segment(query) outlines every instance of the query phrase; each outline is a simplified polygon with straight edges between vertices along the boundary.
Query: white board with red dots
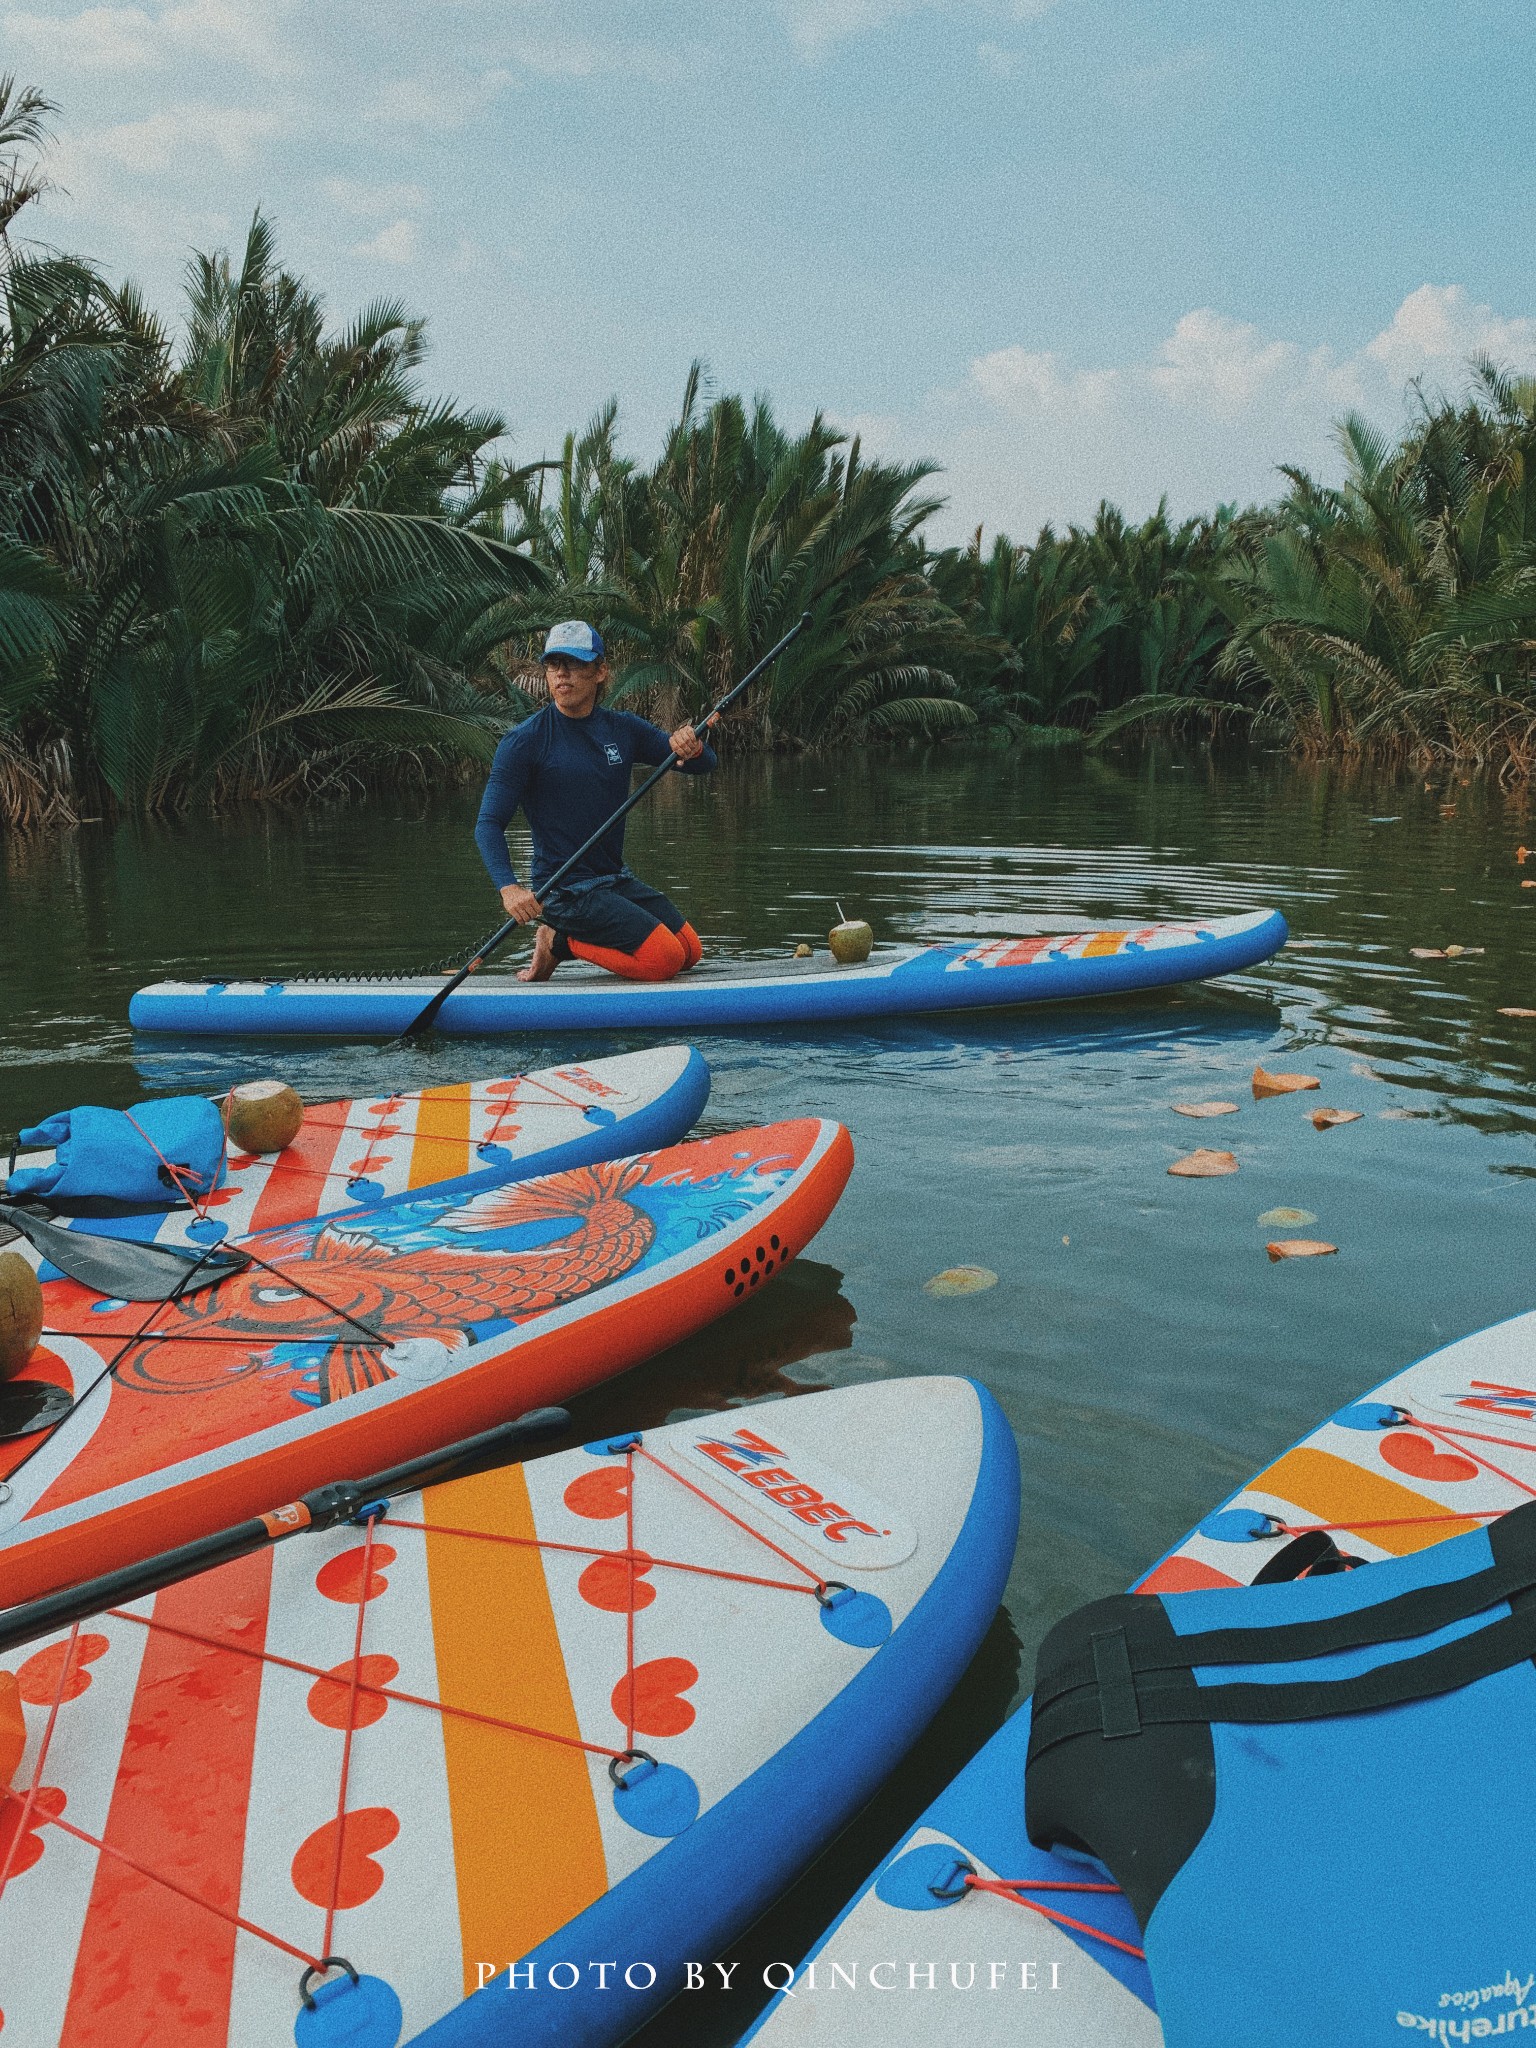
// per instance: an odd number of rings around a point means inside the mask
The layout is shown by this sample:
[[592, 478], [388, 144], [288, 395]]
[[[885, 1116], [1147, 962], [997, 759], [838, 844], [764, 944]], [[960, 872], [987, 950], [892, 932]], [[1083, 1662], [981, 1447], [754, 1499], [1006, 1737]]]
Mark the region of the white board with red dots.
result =
[[[170, 1208], [156, 1225], [133, 1231], [163, 1243], [194, 1245], [297, 1222], [470, 1175], [484, 1174], [487, 1182], [546, 1173], [674, 1142], [691, 1128], [709, 1097], [709, 1069], [699, 1054], [687, 1045], [665, 1045], [607, 1058], [536, 1071], [307, 1105], [299, 1136], [280, 1153], [264, 1155], [228, 1148], [225, 1182], [196, 1207]], [[43, 1167], [52, 1153], [19, 1154], [17, 1166]], [[80, 1217], [74, 1227], [100, 1230], [100, 1220]]]
[[[573, 2040], [618, 2040], [758, 1912], [865, 1800], [958, 1678], [996, 1609], [1013, 1552], [1019, 1480], [1011, 1432], [989, 1395], [969, 1381], [934, 1377], [846, 1389], [676, 1423], [404, 1496], [374, 1523], [299, 1536], [0, 1661], [1, 1954], [29, 1959], [6, 1974], [0, 2047], [67, 2048], [174, 2040], [197, 2048], [394, 2047], [442, 2024], [454, 2042], [548, 2039], [553, 2013], [581, 2019]], [[303, 1971], [331, 1954], [348, 1962], [306, 1982], [316, 2006], [301, 2006]], [[612, 1960], [632, 1981], [591, 1982], [589, 1959]]]

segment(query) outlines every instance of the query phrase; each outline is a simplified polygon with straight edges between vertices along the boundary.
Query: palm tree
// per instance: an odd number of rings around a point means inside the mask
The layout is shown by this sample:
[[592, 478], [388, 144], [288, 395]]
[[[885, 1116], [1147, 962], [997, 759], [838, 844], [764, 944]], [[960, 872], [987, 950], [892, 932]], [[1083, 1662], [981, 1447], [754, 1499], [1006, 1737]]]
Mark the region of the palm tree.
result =
[[807, 609], [813, 623], [729, 727], [738, 743], [817, 745], [883, 734], [935, 735], [975, 723], [942, 661], [959, 643], [960, 625], [925, 575], [919, 530], [938, 502], [921, 493], [928, 468], [864, 462], [861, 450], [818, 415], [798, 437], [782, 430], [766, 400], [704, 399], [701, 365], [692, 366], [679, 415], [654, 466], [645, 471], [617, 452], [617, 406], [606, 406], [581, 437], [568, 437], [559, 464], [528, 487], [523, 504], [537, 557], [552, 579], [547, 602], [601, 616], [620, 672], [614, 699], [642, 705], [666, 722], [701, 712]]
[[1357, 417], [1339, 429], [1347, 476], [1338, 489], [1322, 488], [1302, 471], [1289, 472], [1291, 489], [1260, 552], [1228, 577], [1227, 604], [1234, 631], [1219, 666], [1245, 691], [1260, 717], [1314, 750], [1384, 750], [1424, 760], [1442, 754], [1527, 763], [1536, 731], [1536, 380], [1511, 378], [1482, 363], [1467, 404], [1424, 404], [1414, 429], [1395, 447]]
[[[13, 818], [79, 801], [154, 809], [346, 783], [485, 757], [515, 706], [492, 659], [512, 607], [544, 582], [508, 512], [525, 477], [493, 461], [502, 421], [422, 396], [415, 379], [424, 346], [421, 326], [392, 304], [372, 307], [342, 335], [328, 335], [318, 300], [277, 263], [269, 224], [256, 216], [237, 270], [225, 255], [198, 256], [190, 269], [187, 340], [179, 356], [141, 300], [68, 259], [6, 251], [0, 341], [0, 800]], [[40, 105], [22, 96], [28, 120], [0, 130], [32, 136]], [[45, 800], [45, 760], [58, 787]]]

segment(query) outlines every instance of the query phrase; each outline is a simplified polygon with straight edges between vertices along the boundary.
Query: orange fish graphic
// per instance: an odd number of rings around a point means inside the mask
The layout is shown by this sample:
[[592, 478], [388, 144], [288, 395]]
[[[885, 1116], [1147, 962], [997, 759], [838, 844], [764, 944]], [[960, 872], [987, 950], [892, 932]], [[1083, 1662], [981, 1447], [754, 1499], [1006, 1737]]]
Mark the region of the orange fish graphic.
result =
[[[430, 1337], [456, 1348], [469, 1342], [468, 1326], [487, 1319], [526, 1317], [584, 1296], [635, 1268], [655, 1239], [654, 1221], [624, 1198], [647, 1175], [645, 1163], [614, 1161], [571, 1170], [531, 1184], [494, 1189], [436, 1219], [433, 1228], [477, 1236], [530, 1224], [569, 1220], [570, 1233], [528, 1250], [454, 1249], [446, 1245], [400, 1250], [364, 1229], [331, 1218], [315, 1232], [303, 1226], [252, 1241], [269, 1266], [256, 1265], [178, 1304], [175, 1342], [147, 1342], [132, 1349], [116, 1369], [118, 1381], [144, 1392], [208, 1392], [261, 1367], [270, 1344], [331, 1339], [317, 1387], [323, 1401], [333, 1401], [392, 1377], [381, 1351], [406, 1338]], [[219, 1339], [217, 1364], [209, 1365], [214, 1348], [184, 1341], [193, 1333]], [[228, 1338], [249, 1336], [254, 1347], [244, 1360]]]

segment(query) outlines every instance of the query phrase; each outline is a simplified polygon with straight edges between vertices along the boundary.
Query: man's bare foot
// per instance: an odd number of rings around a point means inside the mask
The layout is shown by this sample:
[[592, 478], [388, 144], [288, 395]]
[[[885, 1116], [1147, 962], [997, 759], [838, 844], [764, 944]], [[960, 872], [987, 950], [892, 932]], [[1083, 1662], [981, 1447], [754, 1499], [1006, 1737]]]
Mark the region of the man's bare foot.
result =
[[555, 933], [548, 925], [540, 924], [537, 928], [532, 958], [528, 966], [521, 970], [517, 978], [521, 981], [534, 983], [546, 981], [552, 977], [558, 963], [554, 950]]

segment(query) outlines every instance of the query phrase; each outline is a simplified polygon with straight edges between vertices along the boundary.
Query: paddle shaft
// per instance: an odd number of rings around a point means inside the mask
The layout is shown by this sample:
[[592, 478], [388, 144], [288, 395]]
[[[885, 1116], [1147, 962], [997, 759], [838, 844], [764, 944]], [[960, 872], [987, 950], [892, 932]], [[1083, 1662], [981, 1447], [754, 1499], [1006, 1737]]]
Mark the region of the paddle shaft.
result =
[[[519, 920], [511, 917], [478, 948], [474, 956], [445, 983], [400, 1035], [402, 1042], [430, 1029], [448, 997], [494, 954], [519, 925]], [[665, 776], [681, 763], [676, 753], [672, 754], [635, 789], [595, 833], [564, 862], [543, 884], [543, 894], [551, 892], [581, 861]], [[700, 738], [812, 621], [809, 610], [691, 729]]]
[[364, 1480], [333, 1482], [270, 1512], [134, 1564], [0, 1612], [0, 1654], [250, 1552], [306, 1529], [323, 1529], [356, 1516], [365, 1508], [383, 1508], [392, 1496], [445, 1480], [468, 1464], [562, 1432], [571, 1423], [568, 1411], [558, 1407], [538, 1409], [441, 1450], [412, 1459]]

